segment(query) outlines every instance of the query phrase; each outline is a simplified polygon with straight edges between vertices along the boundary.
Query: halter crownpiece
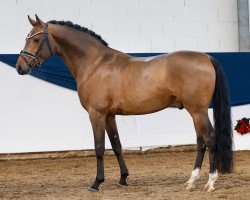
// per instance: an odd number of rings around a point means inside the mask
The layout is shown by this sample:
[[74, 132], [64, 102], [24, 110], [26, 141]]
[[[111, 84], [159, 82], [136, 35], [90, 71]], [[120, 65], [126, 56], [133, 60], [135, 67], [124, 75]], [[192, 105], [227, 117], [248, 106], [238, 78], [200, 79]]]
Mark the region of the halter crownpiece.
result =
[[[37, 53], [33, 53], [25, 50], [21, 50], [20, 55], [24, 60], [27, 65], [32, 68], [40, 67], [41, 65], [41, 63], [39, 59], [39, 56], [43, 49], [45, 41], [46, 39], [50, 52], [50, 56], [53, 55], [51, 47], [49, 42], [48, 35], [48, 25], [47, 22], [44, 31], [42, 31], [35, 33], [32, 35], [29, 34], [26, 38], [27, 40], [34, 37], [35, 36], [41, 34], [43, 34], [42, 42], [40, 44], [36, 52]], [[36, 64], [34, 65], [32, 65], [32, 62], [34, 58], [36, 62]], [[27, 60], [26, 56], [31, 57], [30, 61]]]

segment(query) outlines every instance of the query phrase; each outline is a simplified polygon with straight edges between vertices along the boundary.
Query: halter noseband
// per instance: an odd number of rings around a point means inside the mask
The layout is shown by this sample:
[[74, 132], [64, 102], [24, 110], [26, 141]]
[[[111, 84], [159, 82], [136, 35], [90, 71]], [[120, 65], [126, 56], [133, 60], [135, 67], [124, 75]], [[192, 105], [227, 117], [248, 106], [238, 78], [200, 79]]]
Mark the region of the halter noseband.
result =
[[[28, 35], [26, 39], [28, 39], [32, 38], [37, 35], [42, 34], [43, 34], [42, 42], [40, 44], [36, 52], [37, 53], [28, 52], [30, 51], [22, 50], [20, 53], [20, 55], [24, 60], [27, 65], [32, 68], [40, 67], [41, 65], [41, 63], [39, 59], [39, 56], [43, 49], [46, 40], [50, 51], [50, 55], [54, 54], [52, 52], [52, 50], [49, 42], [48, 35], [48, 25], [47, 22], [44, 31], [41, 31], [36, 33], [32, 35]], [[26, 58], [26, 56], [31, 57], [31, 59], [29, 62]], [[32, 65], [32, 62], [34, 58], [36, 62], [35, 65]]]

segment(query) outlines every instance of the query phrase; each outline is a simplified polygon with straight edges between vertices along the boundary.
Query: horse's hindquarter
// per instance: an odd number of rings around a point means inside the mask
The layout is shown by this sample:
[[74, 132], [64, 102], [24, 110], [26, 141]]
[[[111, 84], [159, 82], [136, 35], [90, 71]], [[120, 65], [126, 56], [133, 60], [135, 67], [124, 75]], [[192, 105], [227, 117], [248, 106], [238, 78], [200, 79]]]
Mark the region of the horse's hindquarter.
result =
[[192, 107], [193, 110], [198, 108], [207, 109], [210, 103], [211, 99], [213, 95], [215, 84], [215, 70], [212, 64], [208, 55], [199, 52], [185, 51], [173, 52], [175, 53], [170, 54], [166, 57], [167, 61], [166, 65], [170, 78], [169, 82], [176, 98], [180, 100], [184, 105], [184, 107]]

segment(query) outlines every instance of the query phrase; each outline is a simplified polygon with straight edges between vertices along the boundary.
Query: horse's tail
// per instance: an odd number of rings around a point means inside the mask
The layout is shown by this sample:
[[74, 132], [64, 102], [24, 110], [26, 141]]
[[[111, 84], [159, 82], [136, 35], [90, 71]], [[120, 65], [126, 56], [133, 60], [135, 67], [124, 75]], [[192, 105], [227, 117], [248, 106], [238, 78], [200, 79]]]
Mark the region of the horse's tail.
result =
[[213, 96], [213, 106], [214, 128], [216, 141], [215, 142], [215, 154], [217, 166], [217, 170], [222, 173], [231, 173], [233, 170], [233, 153], [232, 148], [233, 144], [232, 139], [233, 139], [232, 130], [231, 113], [231, 109], [229, 97], [229, 92], [227, 82], [221, 66], [219, 62], [210, 56], [211, 62], [215, 69], [216, 75], [216, 79], [215, 88]]

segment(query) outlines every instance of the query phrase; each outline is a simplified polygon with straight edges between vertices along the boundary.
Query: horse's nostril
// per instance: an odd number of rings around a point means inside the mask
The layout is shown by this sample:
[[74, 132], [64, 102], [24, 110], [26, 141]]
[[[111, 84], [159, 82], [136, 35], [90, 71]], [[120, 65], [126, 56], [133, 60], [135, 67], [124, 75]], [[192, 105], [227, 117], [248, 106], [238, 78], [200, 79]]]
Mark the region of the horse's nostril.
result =
[[17, 70], [18, 74], [22, 74], [23, 71], [20, 65], [17, 65], [16, 68], [16, 72]]
[[20, 66], [16, 66], [18, 67], [16, 68], [19, 75], [25, 75], [26, 74], [22, 69]]

